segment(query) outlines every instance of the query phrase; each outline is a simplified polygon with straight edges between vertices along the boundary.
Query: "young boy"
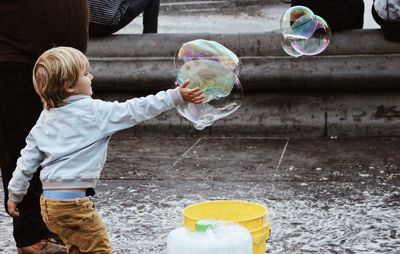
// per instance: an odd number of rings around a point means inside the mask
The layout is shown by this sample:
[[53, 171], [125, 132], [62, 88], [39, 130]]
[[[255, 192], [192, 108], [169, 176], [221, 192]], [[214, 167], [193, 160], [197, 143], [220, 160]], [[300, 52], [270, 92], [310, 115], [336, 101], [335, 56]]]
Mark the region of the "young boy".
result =
[[78, 50], [68, 47], [57, 47], [47, 51], [38, 58], [33, 70], [33, 79], [34, 87], [41, 99], [44, 108], [37, 122], [28, 135], [25, 148], [21, 152], [21, 156], [18, 160], [16, 169], [8, 186], [9, 193], [8, 208], [11, 216], [19, 217], [18, 205], [26, 193], [33, 174], [41, 167], [40, 177], [43, 185], [43, 194], [40, 199], [42, 216], [49, 229], [60, 237], [66, 245], [68, 253], [111, 253], [111, 247], [105, 226], [95, 209], [93, 203], [86, 194], [94, 188], [99, 178], [106, 159], [107, 147], [112, 134], [120, 130], [128, 128], [148, 119], [154, 118], [161, 113], [175, 107], [186, 100], [193, 103], [201, 103], [204, 98], [201, 88], [187, 89], [189, 81], [185, 81], [179, 87], [145, 97], [132, 99], [122, 103], [97, 100], [91, 98], [92, 92], [91, 81], [93, 77], [89, 72], [89, 63], [86, 57]]

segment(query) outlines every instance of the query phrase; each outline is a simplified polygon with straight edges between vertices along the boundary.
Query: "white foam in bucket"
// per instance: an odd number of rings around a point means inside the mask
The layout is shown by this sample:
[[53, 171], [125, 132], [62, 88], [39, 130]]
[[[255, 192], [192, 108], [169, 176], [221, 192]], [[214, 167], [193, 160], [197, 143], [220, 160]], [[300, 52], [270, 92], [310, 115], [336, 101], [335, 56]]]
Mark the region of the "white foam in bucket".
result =
[[234, 223], [221, 223], [219, 222], [203, 232], [192, 232], [184, 227], [177, 228], [170, 232], [167, 238], [167, 246], [168, 254], [253, 254], [253, 244], [252, 237], [249, 231], [244, 227]]

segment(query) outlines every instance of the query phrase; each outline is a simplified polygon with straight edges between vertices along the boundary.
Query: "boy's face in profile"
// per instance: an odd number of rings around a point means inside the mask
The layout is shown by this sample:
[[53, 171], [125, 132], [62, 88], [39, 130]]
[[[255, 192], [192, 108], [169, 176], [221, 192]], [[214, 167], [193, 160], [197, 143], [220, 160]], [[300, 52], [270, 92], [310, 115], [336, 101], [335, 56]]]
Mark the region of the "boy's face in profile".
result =
[[86, 95], [90, 96], [94, 93], [92, 91], [91, 80], [93, 79], [93, 75], [90, 73], [88, 69], [87, 70], [83, 70], [80, 74], [78, 79], [74, 86], [70, 88], [69, 92], [70, 92], [74, 95], [78, 95], [78, 94], [82, 95]]

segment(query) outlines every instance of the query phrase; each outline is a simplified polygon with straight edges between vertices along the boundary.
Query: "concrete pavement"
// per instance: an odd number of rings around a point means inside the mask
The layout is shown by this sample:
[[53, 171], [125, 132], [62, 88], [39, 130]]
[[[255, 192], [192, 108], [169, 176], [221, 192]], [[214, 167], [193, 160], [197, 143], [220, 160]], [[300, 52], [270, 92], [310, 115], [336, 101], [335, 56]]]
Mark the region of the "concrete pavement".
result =
[[[134, 129], [114, 135], [111, 142], [107, 162], [97, 189], [96, 206], [108, 227], [115, 253], [138, 253], [155, 254], [166, 253], [166, 235], [180, 224], [182, 209], [187, 205], [207, 200], [224, 199], [238, 199], [256, 202], [269, 206], [268, 217], [271, 223], [272, 234], [267, 246], [267, 253], [398, 253], [400, 249], [400, 227], [398, 223], [398, 215], [400, 211], [400, 168], [399, 137], [293, 139], [268, 137], [227, 137], [203, 135], [199, 134], [177, 137], [167, 134], [161, 135], [133, 136]], [[0, 253], [15, 253], [11, 236], [11, 219], [0, 211]]]

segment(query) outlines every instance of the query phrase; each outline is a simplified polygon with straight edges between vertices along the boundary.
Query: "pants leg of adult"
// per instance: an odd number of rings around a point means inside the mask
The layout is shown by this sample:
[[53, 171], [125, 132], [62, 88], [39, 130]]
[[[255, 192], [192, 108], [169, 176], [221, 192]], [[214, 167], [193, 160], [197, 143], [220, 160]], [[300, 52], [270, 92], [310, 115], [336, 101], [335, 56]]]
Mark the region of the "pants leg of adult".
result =
[[[103, 24], [93, 23], [96, 21], [91, 21], [89, 25], [89, 32], [90, 36], [104, 36], [109, 35], [118, 31], [130, 23], [134, 19], [143, 12], [143, 33], [157, 33], [158, 23], [158, 16], [159, 10], [160, 0], [127, 0], [128, 6], [125, 11], [123, 6], [119, 7], [119, 11], [124, 10], [124, 13], [116, 13], [116, 17], [121, 17], [121, 19], [116, 23], [112, 25], [107, 24]], [[101, 11], [101, 9], [95, 9], [99, 7], [93, 4], [88, 6], [91, 12], [97, 11]]]
[[158, 18], [159, 12], [160, 0], [151, 0], [144, 10], [143, 15], [143, 33], [157, 33], [158, 29]]
[[[33, 88], [32, 79], [32, 65], [20, 63], [0, 63], [0, 164], [2, 175], [6, 212], [7, 210], [6, 202], [8, 198], [8, 192], [7, 187], [16, 166], [16, 162], [20, 155], [20, 151], [25, 145], [25, 139], [40, 114], [42, 107], [40, 100]], [[13, 233], [17, 247], [23, 247], [31, 245], [39, 241], [53, 236], [44, 223], [40, 211], [40, 205], [39, 201], [42, 190], [42, 186], [39, 177], [39, 171], [32, 178], [27, 194], [19, 205], [20, 216], [13, 219]]]
[[124, 26], [130, 22], [141, 13], [143, 12], [143, 33], [157, 33], [158, 23], [158, 16], [159, 12], [160, 0], [128, 0], [128, 7], [126, 15], [123, 21]]

